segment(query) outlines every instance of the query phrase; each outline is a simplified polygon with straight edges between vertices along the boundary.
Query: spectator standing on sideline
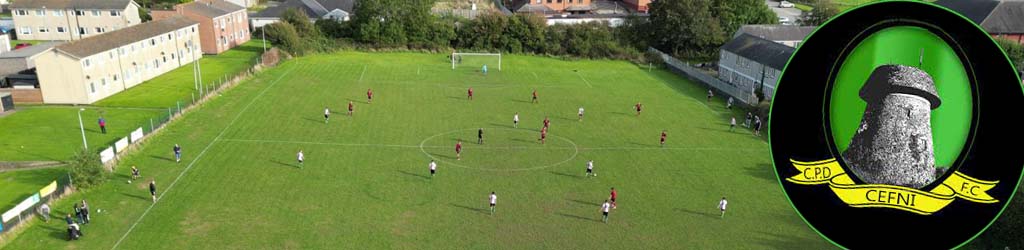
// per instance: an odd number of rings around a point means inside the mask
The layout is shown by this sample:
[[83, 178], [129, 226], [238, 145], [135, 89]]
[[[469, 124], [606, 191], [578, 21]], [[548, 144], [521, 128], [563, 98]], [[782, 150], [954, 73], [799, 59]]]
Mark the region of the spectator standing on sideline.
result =
[[484, 133], [482, 128], [481, 127], [478, 131], [478, 144], [483, 144], [484, 142], [483, 135]]
[[88, 205], [86, 201], [86, 200], [83, 199], [82, 202], [81, 211], [82, 209], [82, 215], [84, 222], [83, 224], [89, 224], [90, 222], [90, 213]]
[[744, 125], [746, 128], [750, 128], [752, 117], [753, 119], [753, 116], [751, 112], [748, 112], [747, 116], [746, 117]]
[[39, 213], [42, 215], [44, 222], [48, 222], [49, 221], [49, 217], [51, 210], [48, 204], [46, 203], [44, 203], [40, 206]]
[[76, 219], [77, 217], [77, 222], [80, 224], [84, 223], [84, 219], [82, 210], [79, 204], [75, 203], [73, 209], [75, 213]]
[[180, 163], [181, 155], [181, 147], [177, 144], [174, 145], [173, 150], [175, 157], [176, 163]]
[[100, 128], [102, 133], [105, 134], [106, 134], [106, 120], [101, 115], [98, 120], [98, 124]]
[[733, 97], [730, 96], [728, 100], [727, 101], [727, 109], [731, 109], [734, 100]]

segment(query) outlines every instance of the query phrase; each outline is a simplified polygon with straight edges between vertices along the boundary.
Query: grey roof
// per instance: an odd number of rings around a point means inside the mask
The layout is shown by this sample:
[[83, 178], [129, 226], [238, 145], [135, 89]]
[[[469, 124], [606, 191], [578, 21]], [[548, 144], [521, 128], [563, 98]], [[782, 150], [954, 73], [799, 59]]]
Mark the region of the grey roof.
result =
[[79, 58], [83, 58], [146, 39], [193, 25], [198, 25], [198, 22], [186, 18], [182, 16], [169, 17], [170, 18], [153, 21], [140, 24], [94, 36], [56, 46], [57, 50]]
[[19, 49], [5, 52], [0, 54], [0, 59], [23, 58], [31, 57], [39, 54], [53, 47], [62, 43], [63, 42], [46, 42], [26, 47]]
[[818, 27], [814, 26], [804, 26], [782, 25], [742, 25], [733, 37], [743, 34], [747, 34], [773, 41], [802, 41], [812, 32]]
[[1003, 34], [1024, 33], [1024, 1], [1016, 0], [938, 0], [936, 4], [946, 7], [959, 13], [976, 23], [990, 33]]
[[16, 9], [20, 8], [33, 9], [39, 9], [44, 7], [52, 9], [66, 9], [70, 8], [83, 9], [115, 9], [120, 10], [126, 8], [133, 0], [19, 0], [11, 4], [9, 8]]
[[247, 10], [246, 8], [223, 0], [217, 0], [213, 1], [198, 1], [179, 5], [178, 8], [180, 8], [184, 11], [193, 13], [207, 17], [212, 18], [223, 16], [239, 11]]
[[297, 9], [311, 18], [319, 18], [336, 9], [340, 9], [348, 13], [352, 14], [354, 8], [355, 0], [288, 0], [276, 6], [271, 7], [250, 16], [250, 17], [263, 18], [279, 18], [288, 9]]
[[772, 41], [746, 34], [741, 34], [734, 38], [721, 47], [721, 50], [730, 52], [740, 56], [768, 66], [775, 69], [781, 70], [785, 66], [795, 49]]

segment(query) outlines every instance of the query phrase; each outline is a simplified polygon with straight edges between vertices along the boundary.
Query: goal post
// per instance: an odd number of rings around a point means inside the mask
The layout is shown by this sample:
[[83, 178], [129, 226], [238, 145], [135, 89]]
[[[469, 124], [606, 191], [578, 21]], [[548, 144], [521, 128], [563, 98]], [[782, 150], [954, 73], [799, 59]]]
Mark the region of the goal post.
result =
[[455, 70], [460, 65], [479, 67], [490, 64], [492, 67], [496, 64], [498, 72], [502, 70], [502, 53], [469, 53], [453, 52], [451, 56], [452, 69]]

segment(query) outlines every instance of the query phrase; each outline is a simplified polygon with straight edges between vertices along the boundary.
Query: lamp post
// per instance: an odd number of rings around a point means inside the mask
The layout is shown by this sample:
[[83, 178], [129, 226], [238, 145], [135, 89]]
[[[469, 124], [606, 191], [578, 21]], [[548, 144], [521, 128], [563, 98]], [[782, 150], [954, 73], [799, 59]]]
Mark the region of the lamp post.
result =
[[85, 149], [88, 149], [88, 147], [84, 130], [84, 125], [82, 119], [81, 112], [86, 110], [84, 108], [80, 108], [78, 112], [78, 118], [80, 126], [83, 142]]

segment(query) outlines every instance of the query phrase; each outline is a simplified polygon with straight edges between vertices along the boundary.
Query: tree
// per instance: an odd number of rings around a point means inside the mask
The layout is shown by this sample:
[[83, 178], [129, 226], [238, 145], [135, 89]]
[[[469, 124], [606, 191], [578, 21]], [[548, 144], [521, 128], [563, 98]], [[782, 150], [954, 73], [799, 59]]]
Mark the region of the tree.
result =
[[303, 54], [306, 52], [298, 33], [293, 25], [287, 22], [276, 22], [263, 27], [263, 32], [265, 32], [267, 38], [271, 43], [281, 47], [283, 49], [297, 55]]
[[650, 42], [653, 47], [679, 57], [690, 60], [708, 61], [716, 57], [718, 47], [726, 41], [726, 37], [719, 20], [711, 15], [712, 2], [705, 0], [679, 0], [675, 1], [655, 1], [650, 4], [650, 30], [653, 35]]
[[320, 35], [319, 30], [316, 29], [311, 21], [310, 21], [308, 16], [304, 13], [295, 8], [289, 8], [282, 13], [281, 20], [288, 23], [292, 25], [298, 34], [300, 34], [304, 37], [312, 37]]
[[634, 32], [649, 31], [649, 37], [648, 44], [661, 50], [688, 60], [701, 61], [708, 61], [717, 58], [718, 49], [740, 26], [748, 24], [769, 24], [778, 22], [774, 14], [761, 0], [677, 0], [675, 1], [655, 1], [650, 4], [650, 20], [645, 29]]
[[107, 179], [108, 173], [104, 168], [98, 155], [84, 148], [78, 152], [68, 161], [68, 166], [74, 185], [79, 188], [89, 188], [103, 183]]
[[800, 25], [811, 26], [818, 26], [823, 24], [830, 19], [835, 16], [839, 14], [839, 10], [836, 4], [829, 0], [815, 0], [814, 7], [809, 13], [805, 13], [804, 16], [800, 20]]
[[997, 43], [1005, 52], [1007, 56], [1014, 65], [1017, 70], [1022, 70], [1021, 66], [1024, 65], [1024, 45], [1022, 45], [1016, 41], [1001, 37], [994, 39]]

